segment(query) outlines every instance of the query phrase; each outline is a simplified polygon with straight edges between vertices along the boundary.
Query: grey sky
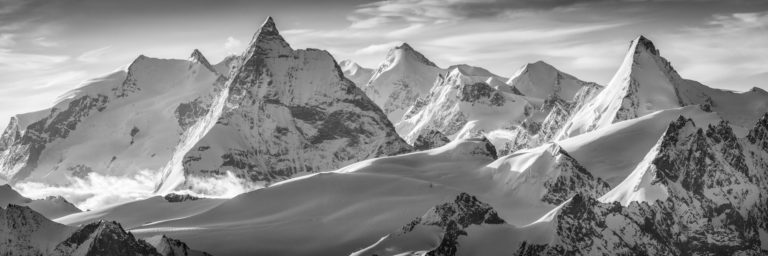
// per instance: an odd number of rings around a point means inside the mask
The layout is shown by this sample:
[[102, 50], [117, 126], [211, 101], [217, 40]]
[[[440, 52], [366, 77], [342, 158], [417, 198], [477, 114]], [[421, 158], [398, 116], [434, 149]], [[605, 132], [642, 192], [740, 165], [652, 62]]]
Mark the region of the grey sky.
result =
[[284, 35], [294, 47], [327, 49], [339, 59], [352, 59], [368, 67], [376, 66], [391, 46], [406, 41], [441, 66], [463, 63], [485, 67], [500, 75], [509, 76], [524, 63], [543, 60], [580, 78], [604, 84], [608, 81], [620, 62], [630, 40], [642, 33], [652, 39], [683, 76], [716, 87], [743, 91], [755, 86], [768, 88], [768, 1], [709, 1], [677, 0], [657, 1], [463, 0], [319, 1], [311, 0], [254, 1], [152, 0], [122, 1], [93, 0], [0, 0], [0, 126], [4, 126], [10, 115], [48, 107], [58, 95], [77, 86], [79, 82], [130, 63], [139, 54], [164, 58], [185, 58], [197, 47], [214, 63], [230, 53], [239, 53], [259, 24], [269, 15], [273, 16]]

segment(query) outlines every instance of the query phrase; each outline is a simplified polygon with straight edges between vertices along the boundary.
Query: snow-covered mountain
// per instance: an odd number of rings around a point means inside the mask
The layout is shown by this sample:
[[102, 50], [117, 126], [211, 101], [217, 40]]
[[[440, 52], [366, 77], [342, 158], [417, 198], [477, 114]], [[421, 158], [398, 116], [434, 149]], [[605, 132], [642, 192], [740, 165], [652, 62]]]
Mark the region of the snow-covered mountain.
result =
[[21, 180], [42, 182], [47, 184], [66, 185], [71, 181], [70, 177], [86, 178], [91, 172], [114, 176], [129, 176], [143, 170], [156, 170], [162, 168], [172, 156], [181, 136], [203, 116], [207, 113], [212, 101], [223, 88], [226, 76], [216, 71], [199, 51], [195, 50], [188, 60], [158, 59], [140, 56], [129, 65], [105, 76], [84, 82], [82, 86], [62, 96], [52, 108], [13, 117], [0, 138], [0, 178], [12, 184]]
[[343, 72], [345, 77], [349, 79], [353, 82], [359, 87], [362, 88], [368, 83], [373, 75], [374, 69], [365, 68], [354, 62], [350, 60], [342, 60], [339, 64]]
[[392, 123], [400, 121], [410, 106], [414, 104], [418, 98], [428, 94], [439, 74], [446, 72], [406, 43], [403, 44], [392, 49], [388, 52], [384, 60], [377, 68], [368, 82], [362, 86], [365, 92], [384, 112]]
[[397, 131], [408, 143], [414, 143], [418, 137], [426, 132], [434, 130], [443, 134], [451, 140], [474, 137], [480, 135], [485, 135], [496, 145], [500, 145], [505, 138], [496, 134], [505, 134], [517, 128], [522, 121], [533, 113], [533, 107], [524, 97], [495, 88], [485, 82], [491, 74], [485, 70], [468, 68], [468, 66], [456, 66], [446, 76], [440, 75], [428, 95], [420, 99], [412, 106], [408, 110], [401, 121], [396, 124]]
[[604, 90], [575, 114], [572, 119], [561, 132], [560, 138], [570, 137], [606, 126], [611, 123], [640, 117], [659, 110], [691, 105], [700, 105], [704, 108], [718, 113], [725, 119], [736, 125], [748, 127], [751, 121], [756, 119], [762, 115], [768, 107], [768, 93], [760, 89], [754, 89], [748, 92], [740, 93], [711, 88], [695, 81], [683, 79], [665, 58], [661, 57], [660, 52], [650, 40], [642, 36], [633, 40], [619, 69]]
[[281, 36], [273, 20], [269, 17], [254, 35], [249, 47], [241, 57], [243, 61], [231, 77], [212, 111], [204, 119], [205, 123], [193, 128], [184, 140], [180, 149], [163, 172], [163, 176], [158, 185], [158, 191], [169, 192], [183, 185], [192, 185], [187, 179], [218, 177], [223, 176], [230, 172], [241, 178], [258, 185], [266, 185], [295, 176], [319, 171], [330, 170], [368, 158], [406, 152], [412, 149], [396, 133], [393, 126], [379, 108], [353, 83], [344, 77], [338, 65], [328, 52], [314, 49], [294, 50]]
[[27, 206], [46, 217], [52, 219], [80, 212], [82, 211], [61, 196], [51, 196], [41, 199], [36, 199], [34, 200], [23, 196], [13, 189], [10, 185], [6, 184], [7, 185], [0, 185], [0, 207], [5, 207], [11, 204], [23, 206]]

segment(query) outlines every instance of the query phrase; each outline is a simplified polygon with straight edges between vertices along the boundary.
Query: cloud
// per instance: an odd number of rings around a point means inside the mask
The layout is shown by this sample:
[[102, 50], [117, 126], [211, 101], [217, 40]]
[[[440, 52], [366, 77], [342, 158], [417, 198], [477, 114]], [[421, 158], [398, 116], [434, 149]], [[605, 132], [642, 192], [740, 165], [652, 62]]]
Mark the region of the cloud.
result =
[[0, 49], [0, 71], [14, 71], [37, 70], [50, 68], [57, 64], [63, 63], [69, 59], [69, 56], [53, 55], [31, 54], [15, 52], [7, 49]]
[[46, 78], [46, 82], [42, 85], [35, 87], [35, 89], [42, 89], [49, 88], [62, 85], [74, 84], [78, 83], [86, 78], [88, 73], [84, 71], [77, 70], [73, 71], [66, 71], [58, 73]]
[[108, 176], [95, 173], [90, 173], [84, 178], [68, 178], [69, 185], [63, 186], [58, 186], [35, 182], [26, 182], [18, 183], [14, 186], [22, 195], [32, 198], [42, 198], [54, 195], [60, 195], [77, 206], [81, 209], [94, 209], [110, 205], [146, 198], [151, 196], [154, 189], [154, 181], [155, 175], [150, 171], [144, 170], [131, 177]]
[[[745, 77], [768, 71], [766, 64], [768, 53], [768, 25], [768, 11], [761, 12], [720, 14], [713, 15], [705, 25], [687, 28], [669, 36], [669, 41], [678, 43], [678, 47], [671, 47], [665, 52], [678, 62], [674, 65], [683, 76], [705, 82], [718, 81], [715, 86], [745, 90], [750, 88], [756, 84], [743, 82]], [[762, 85], [765, 89], [768, 84], [764, 83]]]
[[103, 47], [87, 51], [78, 56], [77, 59], [79, 61], [89, 63], [95, 63], [101, 61], [103, 55], [111, 51], [112, 46], [105, 46], [107, 47]]
[[[152, 170], [143, 170], [131, 176], [110, 176], [92, 172], [88, 174], [85, 178], [67, 177], [68, 185], [53, 185], [36, 182], [21, 182], [14, 185], [14, 189], [24, 196], [34, 199], [60, 195], [83, 210], [90, 209], [96, 209], [155, 196], [154, 192], [157, 176]], [[187, 183], [196, 189], [179, 191], [175, 193], [186, 193], [203, 197], [230, 198], [242, 193], [261, 188], [238, 178], [230, 172], [221, 177], [199, 178], [189, 177]]]
[[355, 51], [355, 54], [362, 55], [366, 55], [386, 52], [391, 49], [404, 43], [401, 41], [393, 41], [395, 42], [391, 42], [382, 44], [373, 44]]
[[225, 49], [230, 51], [237, 50], [241, 50], [242, 42], [239, 40], [235, 39], [235, 38], [230, 36], [230, 37], [227, 38], [225, 44], [224, 42], [224, 47]]
[[60, 45], [59, 43], [51, 41], [48, 38], [44, 37], [39, 37], [34, 39], [33, 38], [32, 42], [37, 45], [44, 47], [56, 47]]
[[4, 34], [0, 34], [0, 47], [7, 47], [12, 46], [16, 43], [14, 39], [15, 35], [14, 34], [6, 33], [2, 33]]

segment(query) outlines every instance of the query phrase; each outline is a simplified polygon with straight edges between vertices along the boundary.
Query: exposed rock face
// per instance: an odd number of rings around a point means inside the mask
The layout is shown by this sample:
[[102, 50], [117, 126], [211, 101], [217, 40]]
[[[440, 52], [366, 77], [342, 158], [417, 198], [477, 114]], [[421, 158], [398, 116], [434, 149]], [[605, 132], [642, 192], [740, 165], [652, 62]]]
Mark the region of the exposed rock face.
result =
[[[567, 254], [590, 255], [608, 251], [619, 254], [638, 255], [707, 255], [730, 254], [757, 255], [765, 252], [767, 239], [761, 237], [766, 231], [768, 196], [768, 175], [765, 171], [768, 155], [768, 151], [760, 147], [757, 139], [738, 139], [727, 122], [698, 129], [692, 121], [682, 117], [671, 124], [657, 145], [657, 149], [650, 152], [648, 158], [650, 165], [639, 165], [635, 171], [650, 175], [648, 182], [640, 182], [628, 191], [612, 191], [608, 194], [624, 193], [629, 200], [624, 200], [625, 206], [611, 198], [595, 199], [589, 196], [577, 195], [561, 207], [553, 221], [556, 232], [555, 237], [550, 244], [525, 243], [517, 250], [517, 255], [558, 255]], [[749, 134], [759, 134], [767, 128], [764, 117]], [[627, 189], [620, 185], [615, 189]]]
[[168, 237], [164, 235], [153, 237], [147, 239], [147, 242], [157, 249], [159, 254], [165, 256], [211, 256], [207, 253], [191, 249], [187, 244], [179, 240]]
[[268, 184], [289, 178], [299, 174], [334, 169], [363, 159], [406, 152], [412, 149], [396, 133], [392, 125], [380, 109], [358, 88], [342, 74], [340, 69], [328, 52], [313, 49], [293, 50], [279, 33], [271, 17], [254, 36], [250, 46], [242, 57], [243, 63], [232, 76], [214, 111], [204, 119], [216, 122], [208, 127], [199, 129], [197, 135], [190, 135], [189, 150], [170, 167], [165, 170], [165, 176], [158, 188], [168, 191], [182, 184], [187, 177], [213, 177], [225, 175], [228, 170], [238, 177], [257, 184]]
[[173, 203], [177, 202], [192, 201], [201, 199], [202, 198], [198, 197], [188, 194], [184, 194], [168, 193], [170, 194], [166, 194], [163, 198], [167, 201]]
[[6, 206], [0, 207], [0, 244], [0, 255], [46, 255], [56, 242], [57, 240], [65, 238], [72, 228], [51, 221], [28, 207], [15, 205], [11, 204]]
[[415, 150], [426, 150], [439, 147], [449, 143], [451, 141], [447, 137], [438, 131], [432, 130], [425, 131], [416, 138], [413, 145]]
[[50, 255], [83, 255], [87, 256], [106, 255], [124, 255], [128, 256], [141, 255], [161, 255], [154, 247], [145, 241], [136, 238], [130, 233], [125, 231], [118, 222], [99, 221], [94, 223], [88, 224], [83, 226], [73, 233], [70, 237], [58, 244]]
[[0, 185], [0, 207], [5, 207], [9, 205], [14, 205], [30, 207], [33, 210], [49, 219], [53, 219], [75, 213], [81, 212], [82, 211], [61, 196], [51, 196], [44, 198], [34, 200], [23, 196], [16, 191], [9, 185]]
[[557, 147], [555, 155], [555, 164], [552, 170], [560, 172], [544, 181], [543, 185], [546, 191], [541, 198], [541, 201], [552, 204], [560, 204], [577, 194], [583, 194], [593, 196], [600, 196], [608, 192], [611, 188], [606, 182], [599, 178], [594, 176], [590, 173], [566, 152], [563, 148]]
[[353, 254], [354, 255], [394, 255], [400, 253], [406, 253], [395, 251], [401, 248], [386, 248], [387, 242], [399, 239], [408, 239], [422, 231], [416, 231], [416, 229], [434, 229], [439, 232], [439, 242], [436, 247], [425, 251], [420, 251], [418, 255], [451, 256], [456, 255], [461, 247], [460, 240], [472, 235], [467, 231], [470, 227], [475, 228], [481, 228], [496, 225], [502, 225], [506, 223], [490, 205], [480, 201], [474, 196], [464, 193], [459, 193], [453, 201], [440, 204], [435, 206], [430, 209], [422, 216], [416, 218], [396, 232], [387, 236], [381, 240], [375, 245]]

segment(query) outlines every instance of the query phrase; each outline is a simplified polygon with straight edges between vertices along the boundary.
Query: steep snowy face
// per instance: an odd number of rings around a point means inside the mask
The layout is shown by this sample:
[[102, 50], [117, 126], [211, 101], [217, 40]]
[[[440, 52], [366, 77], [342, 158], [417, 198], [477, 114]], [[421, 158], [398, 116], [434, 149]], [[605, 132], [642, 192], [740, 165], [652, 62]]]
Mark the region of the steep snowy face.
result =
[[408, 143], [414, 143], [419, 136], [430, 130], [437, 131], [452, 139], [468, 138], [483, 135], [487, 137], [498, 147], [503, 136], [493, 136], [516, 129], [522, 120], [531, 115], [533, 108], [526, 99], [521, 96], [503, 92], [485, 83], [488, 77], [465, 72], [466, 68], [456, 67], [445, 77], [441, 76], [427, 95], [419, 100], [409, 108], [402, 120], [395, 125], [398, 131]]
[[254, 185], [264, 185], [302, 174], [332, 169], [368, 158], [405, 152], [412, 149], [397, 134], [392, 125], [383, 113], [365, 94], [343, 75], [339, 67], [328, 52], [314, 49], [293, 50], [279, 33], [270, 17], [255, 34], [249, 47], [242, 57], [243, 63], [231, 77], [212, 111], [205, 118], [206, 124], [193, 128], [195, 134], [189, 134], [182, 147], [183, 156], [177, 154], [166, 168], [158, 190], [165, 192], [175, 189], [191, 177], [202, 178], [223, 176], [230, 172]]
[[215, 72], [199, 51], [194, 51], [189, 60], [156, 59], [140, 56], [125, 70], [119, 70], [106, 76], [85, 82], [83, 86], [64, 95], [52, 108], [37, 112], [18, 116], [13, 120], [0, 139], [0, 178], [13, 183], [23, 180], [44, 182], [49, 184], [66, 185], [70, 177], [84, 177], [92, 172], [115, 176], [132, 175], [141, 170], [156, 170], [161, 168], [170, 157], [181, 135], [201, 117], [206, 113], [214, 96], [223, 86], [227, 78]]
[[50, 255], [80, 255], [84, 256], [107, 255], [128, 255], [157, 256], [161, 256], [154, 247], [145, 241], [136, 238], [130, 233], [125, 231], [119, 223], [107, 221], [98, 221], [81, 227], [77, 230], [68, 238], [57, 245]]
[[575, 114], [563, 133], [563, 137], [570, 137], [603, 127], [615, 122], [640, 117], [659, 110], [697, 104], [710, 111], [716, 112], [733, 124], [744, 127], [748, 127], [751, 121], [761, 116], [768, 105], [768, 95], [754, 91], [743, 93], [738, 93], [711, 88], [694, 81], [683, 79], [665, 58], [660, 56], [660, 52], [651, 41], [641, 35], [632, 42], [622, 64], [606, 88], [593, 100]]
[[7, 205], [0, 208], [0, 243], [0, 254], [5, 255], [47, 255], [50, 250], [55, 246], [57, 242], [63, 240], [74, 229], [51, 221], [28, 207], [15, 205]]
[[364, 88], [368, 83], [373, 75], [374, 70], [372, 69], [362, 67], [356, 63], [350, 60], [344, 60], [338, 63], [345, 76], [353, 82], [360, 88]]
[[[752, 255], [763, 254], [768, 247], [767, 227], [768, 191], [766, 167], [768, 154], [757, 137], [737, 138], [729, 124], [725, 121], [699, 129], [692, 120], [681, 117], [670, 125], [665, 134], [646, 158], [626, 180], [600, 199], [578, 195], [559, 208], [553, 220], [557, 238], [548, 244], [530, 244], [521, 246], [518, 252], [523, 255], [543, 255], [580, 253], [587, 255], [601, 251], [652, 254], [676, 255], [738, 253]], [[761, 134], [767, 127], [763, 117], [749, 134]]]
[[582, 81], [569, 74], [560, 71], [549, 64], [542, 61], [527, 64], [519, 69], [507, 82], [508, 85], [526, 96], [542, 99], [546, 99], [555, 96], [560, 99], [568, 100], [573, 99], [579, 90], [586, 86], [594, 86], [594, 83]]
[[419, 97], [428, 94], [438, 75], [445, 72], [441, 69], [423, 55], [405, 43], [389, 51], [385, 59], [375, 71], [367, 84], [363, 88], [366, 94], [377, 105], [382, 109], [392, 123], [399, 122], [409, 107], [414, 104]]

